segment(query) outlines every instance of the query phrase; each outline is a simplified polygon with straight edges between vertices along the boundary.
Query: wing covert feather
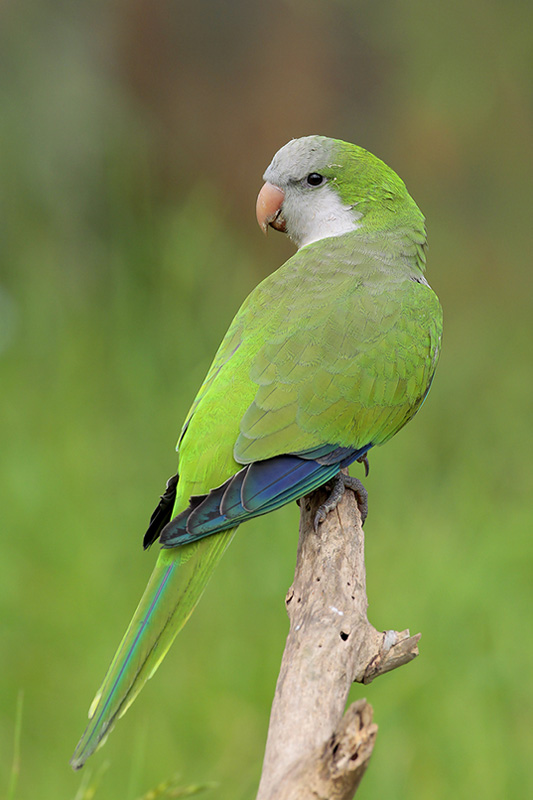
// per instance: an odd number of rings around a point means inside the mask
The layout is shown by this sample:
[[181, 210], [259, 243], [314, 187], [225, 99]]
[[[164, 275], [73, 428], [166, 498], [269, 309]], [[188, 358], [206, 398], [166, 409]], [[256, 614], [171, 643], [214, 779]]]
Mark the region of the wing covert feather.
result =
[[319, 241], [301, 250], [253, 291], [234, 319], [191, 408], [181, 438], [190, 425], [202, 439], [213, 438], [212, 447], [220, 446], [221, 436], [233, 453], [226, 456], [216, 479], [225, 480], [236, 465], [290, 453], [306, 452], [326, 444], [353, 447], [384, 443], [416, 412], [429, 388], [440, 344], [440, 306], [433, 292], [406, 258], [391, 265], [369, 246], [359, 247], [355, 237], [348, 248], [345, 237]]
[[[386, 270], [380, 261], [367, 253], [362, 256], [352, 252], [349, 268], [343, 259], [324, 276], [324, 270], [307, 268], [304, 283], [292, 297], [282, 296], [285, 312], [274, 332], [266, 336], [252, 363], [250, 378], [258, 385], [255, 397], [243, 416], [235, 449], [236, 460], [241, 464], [268, 458], [283, 452], [307, 451], [327, 442], [345, 446], [359, 447], [369, 442], [380, 444], [387, 440], [416, 412], [428, 389], [434, 369], [440, 338], [440, 307], [435, 295], [425, 282], [415, 280], [411, 271], [398, 265]], [[303, 314], [298, 305], [308, 308]]]

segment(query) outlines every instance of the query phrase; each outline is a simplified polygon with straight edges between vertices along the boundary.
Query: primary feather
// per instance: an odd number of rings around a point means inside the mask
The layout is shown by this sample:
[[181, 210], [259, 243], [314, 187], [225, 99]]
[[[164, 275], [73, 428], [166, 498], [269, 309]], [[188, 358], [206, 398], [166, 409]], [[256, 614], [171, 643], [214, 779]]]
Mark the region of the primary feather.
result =
[[239, 524], [311, 492], [335, 476], [343, 468], [393, 436], [418, 410], [430, 387], [439, 352], [442, 322], [440, 304], [424, 277], [426, 236], [423, 216], [395, 172], [361, 147], [316, 136], [291, 141], [275, 155], [264, 176], [283, 200], [270, 224], [286, 231], [301, 249], [251, 293], [233, 320], [186, 419], [179, 442], [179, 475], [170, 480], [150, 523], [144, 546], [159, 538], [163, 549], [144, 595], [91, 708], [89, 724], [70, 762], [79, 769], [158, 667], [173, 640], [194, 609], [211, 574]]

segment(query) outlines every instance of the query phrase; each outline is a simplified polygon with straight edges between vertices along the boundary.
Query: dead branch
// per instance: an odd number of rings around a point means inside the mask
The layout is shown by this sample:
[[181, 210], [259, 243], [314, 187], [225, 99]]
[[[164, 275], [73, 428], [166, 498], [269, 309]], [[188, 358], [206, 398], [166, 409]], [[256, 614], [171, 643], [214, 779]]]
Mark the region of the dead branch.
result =
[[257, 800], [351, 800], [367, 767], [378, 728], [372, 721], [372, 708], [363, 700], [357, 701], [344, 713], [348, 692], [353, 681], [367, 684], [380, 675], [410, 661], [418, 655], [419, 634], [411, 637], [408, 630], [379, 632], [368, 622], [364, 552], [364, 537], [359, 513], [353, 493], [347, 490], [336, 510], [331, 512], [315, 534], [313, 523], [316, 510], [326, 497], [322, 490], [301, 500], [300, 531], [294, 582], [286, 597], [290, 626], [272, 708], [262, 775]]

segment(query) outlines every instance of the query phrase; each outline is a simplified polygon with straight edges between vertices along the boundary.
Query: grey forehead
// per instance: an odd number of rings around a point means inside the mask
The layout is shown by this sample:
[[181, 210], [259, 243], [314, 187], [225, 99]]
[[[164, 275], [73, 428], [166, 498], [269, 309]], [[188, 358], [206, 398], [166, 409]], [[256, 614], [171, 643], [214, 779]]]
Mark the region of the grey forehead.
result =
[[279, 183], [282, 178], [286, 180], [290, 178], [298, 180], [303, 177], [311, 171], [316, 171], [327, 165], [330, 157], [333, 143], [325, 137], [319, 136], [309, 136], [291, 140], [278, 151], [263, 176], [264, 180], [274, 183]]

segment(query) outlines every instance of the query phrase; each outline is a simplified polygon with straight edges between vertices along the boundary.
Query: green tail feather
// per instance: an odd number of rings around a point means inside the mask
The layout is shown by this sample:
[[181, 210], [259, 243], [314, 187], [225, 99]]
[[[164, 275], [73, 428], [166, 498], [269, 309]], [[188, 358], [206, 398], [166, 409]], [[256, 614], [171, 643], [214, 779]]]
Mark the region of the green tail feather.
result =
[[195, 543], [171, 550], [162, 551], [140, 603], [112, 662], [103, 683], [91, 705], [89, 712], [90, 721], [76, 748], [70, 763], [74, 769], [79, 769], [111, 730], [116, 719], [124, 714], [149, 678], [154, 674], [170, 647], [175, 637], [185, 624], [199, 601], [211, 574], [232, 539], [235, 528], [209, 537]]

